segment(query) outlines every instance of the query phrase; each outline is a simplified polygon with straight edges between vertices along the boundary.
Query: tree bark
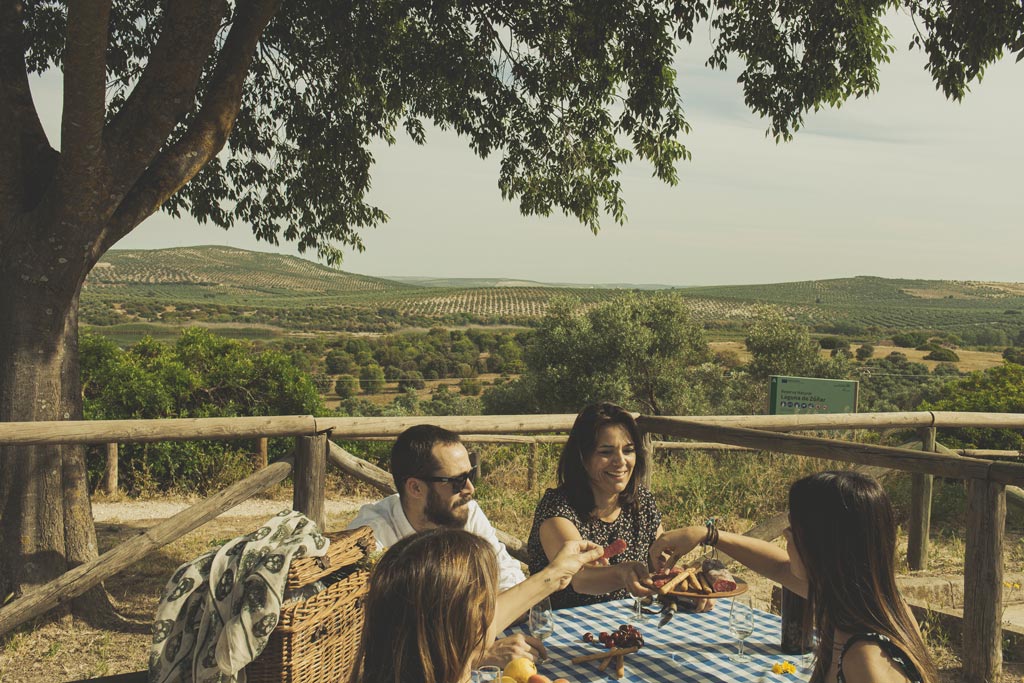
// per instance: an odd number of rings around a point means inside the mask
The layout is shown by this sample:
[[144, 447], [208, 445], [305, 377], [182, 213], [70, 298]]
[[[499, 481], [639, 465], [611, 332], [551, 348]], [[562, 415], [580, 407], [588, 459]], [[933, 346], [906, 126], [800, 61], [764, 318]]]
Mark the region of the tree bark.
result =
[[[4, 598], [18, 594], [27, 587], [45, 583], [72, 567], [97, 557], [97, 547], [86, 483], [85, 455], [83, 446], [63, 446], [0, 447], [0, 548], [0, 585]], [[0, 330], [0, 421], [73, 420], [82, 418], [77, 336], [78, 286], [59, 287], [53, 282], [18, 276], [22, 271], [4, 259], [0, 266], [0, 319], [6, 321]]]

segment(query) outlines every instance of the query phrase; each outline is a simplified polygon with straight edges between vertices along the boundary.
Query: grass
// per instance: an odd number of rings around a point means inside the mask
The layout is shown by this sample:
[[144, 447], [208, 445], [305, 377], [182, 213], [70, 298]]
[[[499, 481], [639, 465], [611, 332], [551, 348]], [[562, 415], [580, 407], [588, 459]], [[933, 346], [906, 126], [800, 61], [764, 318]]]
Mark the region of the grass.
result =
[[[258, 525], [260, 518], [220, 518], [170, 544], [105, 584], [125, 623], [117, 626], [57, 620], [24, 627], [0, 640], [0, 682], [77, 679], [140, 670], [146, 667], [149, 641], [148, 626], [164, 584], [177, 566]], [[833, 463], [783, 455], [691, 452], [682, 457], [658, 456], [654, 466], [653, 488], [668, 527], [701, 522], [706, 516], [716, 515], [725, 529], [743, 531], [784, 508], [788, 482], [806, 473], [833, 466]], [[559, 446], [540, 445], [536, 466], [538, 486], [528, 491], [527, 449], [515, 446], [480, 443], [483, 477], [476, 494], [494, 525], [524, 540], [529, 534], [535, 504], [545, 489], [554, 483]], [[930, 574], [960, 575], [963, 570], [963, 521], [966, 499], [962, 483], [935, 479]], [[959, 643], [946, 634], [938, 620], [926, 619], [921, 626], [946, 681], [956, 681], [959, 674]], [[1024, 570], [1024, 515], [1012, 507], [1008, 517], [1004, 566], [1007, 573]], [[160, 520], [139, 520], [127, 523], [101, 523], [96, 526], [101, 551], [107, 551]], [[909, 476], [895, 473], [885, 480], [901, 524], [906, 520], [910, 494]], [[331, 474], [328, 497], [361, 496], [374, 500], [380, 495], [365, 485]], [[766, 608], [771, 585], [748, 572], [741, 574], [750, 582], [759, 605]], [[353, 452], [379, 462], [383, 444], [344, 444]], [[290, 488], [280, 485], [263, 497], [289, 501]], [[341, 528], [349, 519], [329, 519], [328, 529]], [[901, 534], [899, 555], [905, 558], [906, 538]], [[1008, 671], [1017, 672], [1017, 665], [1007, 664]]]

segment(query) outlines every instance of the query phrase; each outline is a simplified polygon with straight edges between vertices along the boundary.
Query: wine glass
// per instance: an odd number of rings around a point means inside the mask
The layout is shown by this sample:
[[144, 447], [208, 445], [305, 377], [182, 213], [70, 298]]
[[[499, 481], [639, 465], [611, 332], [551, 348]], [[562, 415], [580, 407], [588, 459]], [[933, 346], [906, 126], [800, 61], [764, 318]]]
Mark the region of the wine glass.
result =
[[545, 598], [531, 607], [529, 613], [529, 629], [532, 636], [542, 641], [554, 633], [555, 618], [548, 598]]
[[754, 615], [751, 598], [734, 598], [730, 607], [729, 620], [730, 630], [738, 640], [738, 652], [732, 657], [733, 661], [744, 662], [749, 660], [750, 656], [744, 652], [744, 640], [752, 634], [754, 627]]
[[642, 623], [648, 621], [648, 616], [644, 613], [642, 600], [639, 596], [634, 596], [634, 601], [632, 610], [630, 615], [627, 619], [628, 622], [633, 623]]

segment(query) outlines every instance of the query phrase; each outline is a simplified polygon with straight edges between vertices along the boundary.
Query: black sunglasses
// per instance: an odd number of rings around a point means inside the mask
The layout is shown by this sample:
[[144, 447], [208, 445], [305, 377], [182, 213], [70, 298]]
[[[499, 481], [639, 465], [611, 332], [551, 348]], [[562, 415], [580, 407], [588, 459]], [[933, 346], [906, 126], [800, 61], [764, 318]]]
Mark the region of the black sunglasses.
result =
[[455, 476], [427, 476], [415, 477], [424, 481], [431, 482], [442, 482], [450, 484], [453, 488], [453, 492], [457, 493], [461, 491], [465, 488], [467, 482], [472, 479], [475, 471], [472, 469], [463, 474]]

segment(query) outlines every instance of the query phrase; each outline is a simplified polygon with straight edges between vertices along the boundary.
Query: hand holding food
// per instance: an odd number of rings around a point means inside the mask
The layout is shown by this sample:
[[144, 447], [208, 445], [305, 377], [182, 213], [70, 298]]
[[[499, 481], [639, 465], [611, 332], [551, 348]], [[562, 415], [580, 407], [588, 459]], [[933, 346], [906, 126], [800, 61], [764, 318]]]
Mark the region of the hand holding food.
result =
[[633, 595], [639, 597], [643, 597], [652, 594], [655, 590], [650, 578], [650, 574], [646, 565], [639, 562], [632, 561], [628, 562], [623, 562], [612, 566], [619, 571], [620, 585], [627, 591]]
[[680, 558], [688, 553], [704, 539], [706, 532], [704, 527], [691, 526], [672, 530], [665, 532], [652, 543], [649, 549], [650, 559], [653, 567], [657, 570], [665, 569], [674, 567]]
[[605, 547], [602, 559], [609, 559], [620, 554], [626, 550], [628, 546], [626, 541], [620, 538], [613, 541], [607, 546]]
[[490, 665], [502, 667], [506, 666], [515, 659], [526, 659], [530, 661], [546, 658], [546, 651], [542, 642], [534, 637], [518, 633], [514, 635], [497, 639], [487, 650], [477, 665]]
[[599, 561], [604, 555], [604, 549], [596, 543], [588, 541], [566, 541], [562, 548], [547, 567], [554, 573], [559, 590], [568, 586], [574, 575], [586, 565]]

